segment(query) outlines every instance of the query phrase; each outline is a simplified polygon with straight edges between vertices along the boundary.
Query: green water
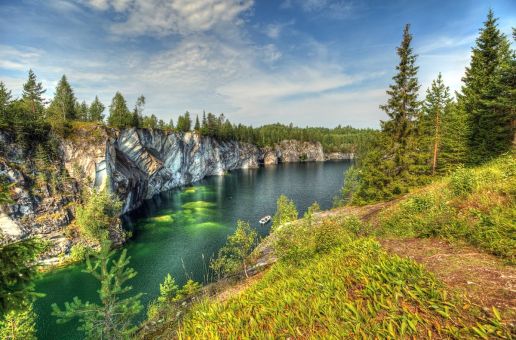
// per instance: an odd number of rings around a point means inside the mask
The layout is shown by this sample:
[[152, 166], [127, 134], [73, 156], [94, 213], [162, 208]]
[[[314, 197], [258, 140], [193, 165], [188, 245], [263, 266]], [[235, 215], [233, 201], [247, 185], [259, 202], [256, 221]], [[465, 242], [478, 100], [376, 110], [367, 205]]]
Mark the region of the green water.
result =
[[[263, 236], [269, 232], [270, 224], [262, 226], [257, 222], [263, 215], [274, 215], [275, 203], [280, 194], [284, 194], [295, 201], [301, 214], [313, 201], [317, 201], [324, 210], [331, 207], [332, 199], [339, 191], [342, 185], [344, 171], [351, 165], [348, 161], [338, 162], [286, 164], [265, 168], [234, 171], [227, 175], [207, 178], [189, 187], [169, 191], [155, 197], [129, 216], [124, 216], [126, 228], [133, 230], [133, 238], [125, 246], [131, 258], [131, 265], [139, 274], [131, 282], [135, 292], [145, 292], [142, 302], [146, 305], [159, 294], [159, 285], [167, 273], [171, 273], [181, 285], [189, 277], [200, 282], [205, 281], [206, 269], [209, 260], [225, 242], [227, 235], [233, 233], [237, 219], [249, 221]], [[37, 291], [47, 295], [36, 301], [38, 339], [82, 339], [82, 334], [76, 331], [77, 323], [58, 325], [50, 314], [52, 302], [61, 306], [76, 295], [83, 300], [97, 301], [97, 282], [88, 275], [81, 272], [83, 265], [76, 265], [45, 275], [37, 284]]]

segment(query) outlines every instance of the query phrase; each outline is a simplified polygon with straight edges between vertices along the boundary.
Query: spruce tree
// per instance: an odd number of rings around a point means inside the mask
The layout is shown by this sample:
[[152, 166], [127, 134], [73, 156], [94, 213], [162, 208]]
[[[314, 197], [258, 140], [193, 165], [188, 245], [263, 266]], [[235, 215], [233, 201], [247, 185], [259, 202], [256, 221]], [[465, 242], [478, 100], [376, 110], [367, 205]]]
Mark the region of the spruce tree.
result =
[[80, 103], [77, 101], [75, 104], [75, 117], [77, 120], [84, 121], [88, 121], [89, 112], [89, 108], [86, 102], [84, 101]]
[[65, 75], [63, 75], [58, 84], [52, 101], [49, 108], [49, 112], [51, 116], [51, 120], [63, 122], [67, 120], [77, 119], [76, 110], [78, 107], [75, 96], [73, 91]]
[[198, 115], [196, 115], [196, 119], [194, 129], [197, 132], [201, 131], [200, 130], [200, 124]]
[[104, 241], [99, 254], [92, 256], [97, 259], [94, 264], [88, 256], [85, 271], [95, 277], [100, 283], [99, 295], [100, 303], [82, 302], [77, 296], [70, 302], [65, 304], [65, 309], [61, 310], [56, 304], [52, 304], [52, 314], [58, 318], [57, 323], [64, 323], [76, 318], [79, 320], [80, 325], [78, 329], [85, 332], [88, 339], [123, 339], [130, 338], [137, 329], [132, 322], [135, 316], [139, 314], [142, 308], [140, 300], [142, 293], [131, 296], [127, 295], [133, 288], [126, 283], [137, 275], [136, 271], [128, 266], [130, 260], [124, 248], [118, 260], [112, 260], [115, 251], [110, 249], [110, 241]]
[[31, 112], [34, 118], [41, 118], [40, 115], [43, 111], [44, 107], [43, 97], [41, 96], [47, 91], [43, 89], [42, 83], [37, 81], [37, 77], [30, 68], [27, 82], [23, 86], [22, 99], [28, 111]]
[[139, 127], [142, 125], [143, 115], [143, 111], [145, 103], [145, 97], [141, 94], [137, 99], [133, 112], [131, 126], [134, 127]]
[[131, 127], [133, 120], [133, 116], [129, 111], [127, 107], [126, 100], [120, 92], [116, 92], [115, 96], [113, 97], [109, 112], [108, 123], [111, 127], [120, 128]]
[[511, 61], [510, 45], [505, 35], [500, 32], [493, 10], [489, 10], [486, 21], [481, 29], [475, 45], [472, 50], [471, 61], [462, 80], [464, 84], [458, 97], [460, 106], [468, 117], [468, 128], [469, 134], [468, 138], [470, 162], [479, 163], [508, 150], [512, 142], [513, 134], [514, 102], [503, 100], [504, 95], [514, 90], [514, 84], [504, 82], [504, 70], [510, 67]]
[[91, 104], [89, 110], [89, 120], [95, 122], [101, 122], [104, 118], [103, 114], [102, 114], [105, 109], [105, 107], [100, 101], [97, 95], [94, 100]]
[[397, 51], [400, 60], [398, 65], [396, 66], [397, 74], [392, 78], [394, 82], [386, 92], [389, 98], [386, 104], [379, 107], [388, 115], [389, 120], [381, 122], [382, 131], [391, 162], [391, 166], [386, 175], [393, 178], [395, 177], [402, 182], [410, 185], [415, 176], [416, 168], [420, 164], [417, 140], [418, 135], [417, 126], [420, 115], [421, 103], [418, 99], [418, 93], [420, 86], [418, 82], [417, 75], [418, 68], [415, 63], [416, 57], [411, 46], [412, 36], [409, 31], [410, 26], [408, 24], [404, 27], [402, 42]]
[[9, 107], [11, 103], [12, 95], [11, 96], [11, 91], [7, 89], [4, 83], [0, 81], [0, 124], [2, 123], [6, 123], [9, 119]]
[[433, 80], [431, 86], [427, 90], [427, 94], [423, 106], [423, 115], [420, 122], [421, 128], [420, 134], [422, 135], [423, 148], [428, 146], [431, 151], [431, 166], [432, 174], [436, 173], [439, 154], [442, 142], [442, 127], [445, 110], [449, 109], [451, 101], [449, 88], [444, 84], [441, 73], [439, 73], [437, 79]]
[[0, 318], [0, 339], [9, 340], [36, 340], [36, 316], [33, 310], [32, 304], [28, 304], [25, 306], [20, 306], [20, 308], [10, 311]]
[[[38, 267], [36, 260], [41, 253], [46, 250], [46, 243], [34, 238], [34, 239], [23, 240], [6, 244], [0, 246], [0, 315], [14, 309], [18, 309], [21, 306], [32, 301], [32, 300], [40, 295], [34, 292], [34, 285], [33, 281], [38, 274]], [[0, 196], [0, 202], [2, 201]]]

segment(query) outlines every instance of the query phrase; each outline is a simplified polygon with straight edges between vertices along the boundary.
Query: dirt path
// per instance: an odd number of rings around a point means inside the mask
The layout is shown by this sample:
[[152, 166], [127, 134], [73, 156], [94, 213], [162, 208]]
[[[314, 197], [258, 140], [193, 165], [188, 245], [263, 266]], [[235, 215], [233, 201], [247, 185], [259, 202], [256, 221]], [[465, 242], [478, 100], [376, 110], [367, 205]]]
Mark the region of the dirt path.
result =
[[[467, 297], [470, 301], [486, 310], [491, 310], [493, 306], [501, 311], [506, 321], [516, 323], [516, 267], [504, 263], [504, 261], [471, 246], [452, 243], [436, 238], [397, 238], [393, 239], [379, 239], [380, 243], [388, 251], [403, 257], [408, 257], [420, 263], [437, 276], [451, 290], [458, 291]], [[321, 217], [344, 216], [354, 215], [366, 222], [376, 225], [378, 221], [378, 215], [384, 209], [393, 205], [403, 198], [391, 201], [360, 207], [344, 207], [323, 212], [317, 216]]]
[[385, 239], [379, 241], [385, 249], [400, 256], [408, 257], [424, 265], [428, 270], [432, 272], [451, 289], [461, 292], [472, 302], [490, 311], [493, 306], [500, 310], [507, 321], [516, 322], [516, 267], [504, 264], [502, 260], [492, 255], [484, 253], [471, 246], [465, 245], [452, 244], [446, 241], [433, 238], [423, 239], [409, 238], [411, 239]]

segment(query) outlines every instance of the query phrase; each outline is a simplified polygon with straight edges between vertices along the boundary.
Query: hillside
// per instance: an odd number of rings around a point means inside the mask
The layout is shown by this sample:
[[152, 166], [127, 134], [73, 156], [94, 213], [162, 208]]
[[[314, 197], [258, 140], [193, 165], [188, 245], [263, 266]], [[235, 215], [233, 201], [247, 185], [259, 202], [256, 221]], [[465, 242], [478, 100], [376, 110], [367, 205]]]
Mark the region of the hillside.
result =
[[267, 269], [243, 282], [215, 284], [195, 301], [178, 324], [173, 305], [146, 323], [141, 335], [145, 339], [161, 335], [165, 338], [289, 337], [302, 338], [340, 337], [422, 338], [511, 337], [515, 330], [516, 310], [514, 286], [516, 281], [515, 254], [516, 185], [515, 181], [516, 159], [513, 155], [506, 155], [484, 166], [473, 169], [460, 169], [445, 178], [410, 193], [395, 201], [360, 207], [344, 207], [311, 215], [278, 228], [260, 244], [253, 255], [258, 265]]

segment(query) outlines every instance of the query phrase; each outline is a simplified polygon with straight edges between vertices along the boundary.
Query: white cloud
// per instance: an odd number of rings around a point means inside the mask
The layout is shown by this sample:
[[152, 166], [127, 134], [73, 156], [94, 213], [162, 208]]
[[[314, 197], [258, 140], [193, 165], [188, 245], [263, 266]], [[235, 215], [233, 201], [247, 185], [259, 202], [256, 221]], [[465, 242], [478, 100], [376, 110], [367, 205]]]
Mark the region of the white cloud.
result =
[[114, 33], [122, 35], [138, 36], [147, 34], [166, 35], [174, 33], [185, 34], [207, 31], [219, 25], [230, 23], [238, 23], [238, 16], [249, 9], [253, 4], [253, 0], [86, 0], [91, 7], [103, 11], [111, 9], [124, 15], [124, 19], [120, 22], [113, 23], [111, 28]]

